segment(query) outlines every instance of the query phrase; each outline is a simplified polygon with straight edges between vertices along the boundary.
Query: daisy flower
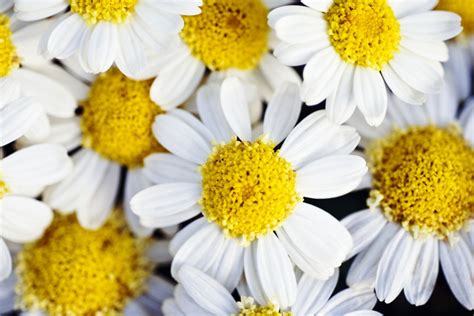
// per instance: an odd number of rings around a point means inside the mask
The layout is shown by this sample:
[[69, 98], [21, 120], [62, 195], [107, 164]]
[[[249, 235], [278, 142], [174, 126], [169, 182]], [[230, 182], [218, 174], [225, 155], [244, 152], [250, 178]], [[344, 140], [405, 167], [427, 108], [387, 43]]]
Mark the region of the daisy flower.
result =
[[284, 277], [277, 273], [272, 276], [273, 280], [269, 283], [262, 283], [259, 288], [249, 289], [244, 286], [239, 288], [239, 301], [236, 301], [230, 292], [216, 280], [192, 266], [184, 265], [178, 272], [178, 284], [174, 291], [174, 297], [165, 301], [162, 309], [165, 316], [204, 315], [268, 315], [281, 316], [304, 315], [382, 315], [379, 313], [371, 310], [375, 305], [377, 301], [372, 289], [347, 289], [331, 297], [338, 279], [338, 271], [327, 281], [317, 280], [306, 274], [302, 274], [298, 281], [296, 302], [288, 306], [286, 298], [288, 289]]
[[71, 170], [71, 162], [65, 150], [61, 146], [52, 144], [42, 144], [20, 150], [0, 160], [0, 282], [8, 277], [12, 269], [12, 262], [10, 253], [4, 239], [18, 243], [30, 242], [39, 238], [52, 220], [52, 212], [49, 206], [33, 198], [41, 192], [44, 186], [52, 184], [64, 178]]
[[303, 74], [302, 98], [309, 105], [315, 105], [326, 99], [326, 106], [329, 118], [338, 123], [345, 122], [352, 114], [357, 106], [370, 126], [381, 125], [387, 110], [387, 87], [400, 98], [409, 104], [421, 104], [425, 102], [427, 94], [439, 93], [443, 80], [443, 68], [439, 62], [448, 60], [448, 52], [444, 41], [458, 35], [462, 29], [459, 16], [453, 13], [441, 11], [431, 11], [436, 4], [436, 0], [418, 1], [390, 0], [301, 0], [306, 6], [287, 6], [271, 11], [268, 22], [282, 42], [273, 52], [279, 60], [285, 64], [293, 66], [306, 64]]
[[451, 79], [456, 81], [455, 87], [460, 99], [464, 100], [470, 95], [471, 87], [471, 74], [473, 69], [474, 51], [474, 5], [471, 1], [455, 0], [440, 0], [436, 8], [442, 10], [451, 11], [461, 16], [461, 23], [463, 27], [463, 32], [452, 41], [449, 45], [450, 55], [449, 53], [450, 59], [446, 66], [453, 74]]
[[61, 68], [52, 64], [37, 54], [37, 46], [41, 35], [52, 22], [44, 21], [27, 25], [22, 25], [16, 21], [15, 16], [10, 17], [2, 13], [0, 7], [0, 126], [2, 126], [2, 136], [0, 140], [1, 147], [23, 136], [37, 141], [45, 138], [51, 129], [47, 115], [62, 118], [73, 117], [75, 107], [74, 92], [69, 91], [65, 84], [44, 74], [43, 67], [55, 68], [56, 73], [63, 72]]
[[[364, 160], [357, 156], [349, 155], [358, 143], [359, 137], [354, 128], [333, 124], [326, 118], [323, 110], [309, 116], [293, 129], [299, 115], [301, 106], [298, 85], [289, 83], [281, 86], [271, 101], [265, 115], [262, 134], [257, 133], [253, 138], [243, 85], [235, 78], [227, 78], [221, 86], [211, 85], [201, 88], [198, 93], [198, 108], [202, 122], [187, 112], [178, 109], [156, 118], [153, 131], [158, 141], [172, 153], [151, 155], [145, 163], [145, 171], [156, 184], [132, 197], [131, 206], [143, 225], [149, 227], [163, 227], [184, 222], [202, 214], [178, 233], [172, 241], [170, 250], [174, 257], [170, 273], [175, 277], [183, 263], [192, 265], [211, 275], [230, 290], [235, 287], [243, 271], [248, 275], [255, 275], [250, 281], [257, 281], [275, 268], [289, 277], [285, 282], [292, 292], [297, 287], [292, 264], [317, 278], [328, 279], [342, 262], [352, 247], [350, 236], [335, 218], [319, 208], [303, 202], [303, 197], [328, 198], [342, 195], [358, 185], [367, 168]], [[279, 150], [274, 148], [286, 138]]]
[[135, 237], [124, 218], [121, 210], [114, 211], [103, 227], [95, 231], [84, 229], [78, 222], [75, 215], [62, 215], [56, 214], [50, 226], [39, 241], [25, 245], [16, 256], [15, 275], [1, 284], [5, 299], [0, 300], [0, 312], [7, 312], [14, 308], [21, 311], [43, 315], [108, 315], [123, 314], [127, 316], [157, 315], [162, 301], [172, 296], [173, 286], [163, 278], [151, 274], [157, 260], [161, 261], [154, 252], [156, 245], [152, 239]]
[[150, 236], [152, 229], [141, 226], [136, 215], [132, 213], [128, 202], [134, 194], [152, 185], [142, 173], [142, 166], [146, 157], [152, 153], [166, 151], [153, 137], [152, 126], [155, 116], [166, 113], [163, 109], [152, 101], [149, 96], [151, 81], [136, 81], [127, 77], [114, 67], [108, 71], [98, 76], [90, 83], [90, 87], [77, 86], [84, 91], [82, 100], [78, 100], [77, 116], [69, 119], [53, 120], [52, 130], [46, 141], [64, 145], [71, 153], [74, 164], [73, 171], [62, 181], [45, 189], [44, 200], [59, 212], [66, 214], [77, 212], [78, 219], [82, 226], [89, 229], [97, 229], [106, 221], [117, 199], [120, 186], [120, 175], [122, 166], [126, 169], [123, 199], [125, 211], [135, 233], [140, 236]]
[[350, 215], [342, 221], [352, 234], [354, 241], [353, 254], [359, 253], [352, 264], [347, 279], [349, 286], [374, 285], [379, 300], [391, 303], [403, 289], [407, 300], [413, 305], [423, 305], [428, 301], [436, 282], [440, 262], [445, 277], [455, 297], [466, 308], [472, 310], [474, 306], [473, 261], [474, 245], [473, 241], [474, 227], [474, 100], [470, 101], [457, 120], [456, 115], [457, 106], [456, 93], [447, 86], [439, 96], [430, 96], [425, 106], [412, 106], [397, 100], [391, 102], [387, 119], [379, 128], [368, 128], [358, 112], [350, 121], [361, 133], [371, 176], [363, 185], [371, 189], [368, 204], [370, 208]]
[[151, 96], [154, 101], [160, 104], [180, 105], [192, 95], [204, 77], [206, 69], [210, 71], [210, 75], [206, 80], [211, 83], [222, 82], [226, 77], [237, 76], [250, 87], [246, 90], [247, 96], [256, 106], [256, 113], [261, 107], [261, 101], [270, 99], [275, 89], [285, 81], [290, 81], [300, 84], [301, 80], [295, 70], [280, 63], [270, 53], [276, 39], [272, 34], [266, 22], [268, 13], [272, 8], [292, 2], [291, 0], [254, 0], [250, 1], [232, 0], [204, 0], [201, 14], [193, 16], [184, 17], [184, 27], [180, 34], [180, 40], [178, 46], [166, 54], [153, 57], [151, 68], [156, 69], [158, 74], [152, 86]]
[[40, 50], [46, 57], [63, 59], [77, 53], [82, 67], [86, 72], [97, 73], [106, 71], [115, 63], [122, 72], [132, 76], [146, 67], [146, 57], [144, 53], [145, 48], [160, 50], [169, 46], [176, 42], [179, 33], [183, 27], [183, 21], [180, 15], [192, 15], [200, 13], [201, 0], [166, 1], [140, 0], [103, 0], [97, 1], [75, 0], [55, 0], [51, 1], [19, 0], [15, 2], [14, 9], [19, 19], [29, 21], [44, 19], [53, 16], [57, 16], [56, 21], [45, 34], [40, 44]]

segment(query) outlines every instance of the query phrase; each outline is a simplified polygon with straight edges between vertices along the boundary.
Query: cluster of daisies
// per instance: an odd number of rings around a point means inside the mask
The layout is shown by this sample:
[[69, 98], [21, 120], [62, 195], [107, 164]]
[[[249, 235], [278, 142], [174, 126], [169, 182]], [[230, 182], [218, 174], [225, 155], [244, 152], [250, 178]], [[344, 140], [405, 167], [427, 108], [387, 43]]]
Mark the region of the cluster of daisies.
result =
[[[474, 99], [470, 99], [474, 52], [474, 3], [470, 0], [117, 0], [0, 0], [0, 313], [15, 311], [28, 315], [243, 315], [352, 315], [381, 315], [372, 309], [378, 301], [392, 303], [403, 291], [408, 303], [418, 306], [428, 303], [441, 270], [455, 299], [467, 310], [474, 310]], [[307, 199], [335, 198], [360, 189], [368, 189], [366, 208], [339, 220]], [[341, 265], [352, 258], [344, 289], [334, 294]], [[318, 105], [309, 115], [302, 115], [302, 107]]]

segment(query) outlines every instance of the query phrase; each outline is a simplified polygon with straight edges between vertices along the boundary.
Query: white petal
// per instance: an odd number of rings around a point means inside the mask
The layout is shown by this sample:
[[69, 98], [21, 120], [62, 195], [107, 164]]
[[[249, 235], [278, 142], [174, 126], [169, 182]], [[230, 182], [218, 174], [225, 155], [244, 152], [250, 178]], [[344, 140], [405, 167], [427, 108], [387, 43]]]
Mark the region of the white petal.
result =
[[74, 112], [77, 107], [77, 103], [72, 93], [64, 86], [61, 83], [35, 71], [24, 68], [20, 68], [11, 75], [21, 83], [23, 91], [25, 91], [25, 94], [32, 97], [42, 105], [47, 113], [53, 116], [63, 118], [69, 118], [74, 116]]
[[30, 242], [40, 238], [44, 231], [49, 225], [53, 218], [52, 210], [46, 204], [31, 198], [11, 195], [8, 195], [1, 200], [0, 201], [0, 236], [14, 242], [21, 243]]
[[224, 80], [221, 89], [221, 99], [222, 109], [228, 123], [236, 135], [242, 140], [246, 140], [248, 141], [252, 139], [251, 130], [251, 125], [245, 91], [241, 81], [235, 77], [231, 77]]
[[375, 284], [375, 288], [378, 299], [387, 303], [391, 303], [396, 298], [403, 288], [413, 272], [414, 264], [420, 250], [421, 242], [415, 239], [407, 232], [403, 229], [400, 229], [399, 231], [387, 246], [380, 260], [377, 270], [377, 274]]
[[188, 265], [184, 265], [178, 272], [177, 279], [194, 301], [213, 314], [219, 315], [222, 314], [232, 314], [238, 312], [238, 309], [232, 295], [219, 283], [208, 275], [193, 267]]
[[198, 131], [181, 119], [175, 116], [168, 114], [157, 116], [153, 125], [153, 132], [160, 144], [161, 144], [172, 153], [182, 158], [197, 164], [201, 164], [205, 162], [211, 152], [211, 148], [210, 144], [212, 139], [210, 132], [204, 126], [201, 122], [194, 118], [194, 123], [202, 129], [207, 131], [207, 137], [205, 137]]
[[439, 242], [439, 251], [443, 273], [451, 290], [456, 298], [463, 306], [469, 310], [474, 309], [474, 274], [473, 267], [474, 257], [472, 247], [470, 249], [467, 243], [461, 238], [458, 239], [453, 246], [446, 242]]
[[1, 162], [4, 180], [14, 192], [16, 188], [34, 185], [43, 186], [52, 184], [64, 178], [72, 169], [72, 163], [65, 150], [61, 145], [45, 144], [41, 144], [25, 148], [18, 151], [5, 158]]
[[438, 0], [419, 0], [415, 1], [403, 0], [388, 0], [389, 4], [395, 13], [398, 18], [416, 13], [419, 13], [431, 10], [437, 5]]
[[175, 256], [180, 247], [197, 232], [205, 227], [209, 224], [206, 219], [207, 218], [202, 217], [195, 220], [185, 227], [176, 233], [176, 234], [170, 243], [170, 252], [172, 256]]
[[10, 253], [8, 248], [2, 238], [0, 238], [0, 281], [2, 281], [6, 279], [11, 273], [12, 269], [12, 261]]
[[298, 295], [295, 303], [291, 309], [294, 315], [315, 315], [329, 299], [337, 284], [339, 273], [337, 269], [331, 278], [325, 281], [318, 280], [312, 277], [308, 274], [303, 274], [298, 283]]
[[388, 99], [387, 98], [387, 93], [384, 81], [381, 75], [378, 71], [372, 69], [360, 67], [356, 67], [354, 75], [354, 96], [358, 107], [363, 114], [368, 124], [372, 126], [377, 126], [381, 124], [386, 115]]
[[401, 229], [399, 225], [389, 222], [372, 243], [367, 246], [365, 250], [364, 250], [356, 256], [349, 270], [346, 281], [349, 286], [358, 288], [361, 287], [373, 287], [375, 282], [377, 269], [384, 250], [393, 238], [397, 232]]
[[307, 64], [313, 55], [317, 53], [317, 52], [330, 46], [329, 40], [325, 40], [321, 39], [321, 40], [305, 43], [292, 44], [286, 43], [279, 43], [274, 50], [274, 54], [277, 59], [282, 63], [289, 66], [299, 66]]
[[[100, 21], [91, 28], [91, 31], [86, 33], [82, 40], [79, 55], [79, 59], [82, 66], [86, 71], [94, 73], [106, 72], [112, 65], [116, 57], [118, 46], [118, 34], [116, 25], [110, 22]], [[129, 45], [133, 45], [133, 43], [129, 43]]]
[[65, 15], [51, 26], [50, 31], [44, 34], [44, 43], [46, 51], [42, 53], [47, 55], [45, 57], [55, 57], [61, 59], [69, 57], [78, 50], [83, 34], [87, 31], [87, 26], [82, 17], [78, 14], [69, 13]]
[[431, 11], [418, 14], [410, 15], [399, 20], [400, 24], [400, 30], [403, 35], [416, 39], [423, 40], [427, 40], [444, 41], [452, 38], [459, 34], [462, 30], [460, 16], [454, 13], [445, 11]]
[[155, 6], [158, 9], [167, 12], [182, 15], [196, 15], [202, 12], [199, 6], [202, 6], [203, 2], [202, 0], [145, 0], [145, 3]]
[[418, 91], [429, 94], [435, 94], [440, 92], [443, 80], [442, 75], [438, 73], [437, 67], [439, 63], [427, 60], [403, 49], [401, 49], [389, 63], [392, 68], [399, 77], [412, 88]]
[[279, 144], [291, 131], [297, 122], [301, 109], [301, 101], [299, 88], [296, 84], [288, 83], [281, 86], [276, 92], [269, 104], [265, 114], [263, 130], [264, 134], [269, 136], [269, 137], [275, 144]]
[[358, 253], [374, 241], [385, 226], [386, 220], [382, 213], [377, 210], [367, 209], [362, 211], [356, 212], [342, 219], [341, 223], [347, 228], [351, 235], [354, 243], [354, 245], [348, 258]]
[[434, 289], [434, 288], [438, 274], [439, 265], [438, 246], [438, 241], [436, 237], [430, 237], [423, 242], [420, 251], [416, 260], [413, 272], [408, 283], [404, 289], [405, 295], [408, 301], [412, 304], [418, 306], [424, 305], [429, 299]]
[[329, 47], [320, 51], [319, 51], [310, 59], [303, 72], [303, 76], [304, 80], [302, 88], [302, 99], [309, 105], [315, 105], [321, 102], [336, 89], [344, 70], [345, 63], [341, 59], [339, 55], [335, 52], [333, 47]]
[[27, 26], [22, 27], [14, 32], [12, 37], [18, 56], [21, 56], [21, 66], [42, 65], [49, 62], [45, 58], [38, 53], [38, 48], [41, 36], [43, 34], [47, 31], [54, 21], [54, 19], [48, 19], [25, 25]]
[[20, 0], [15, 2], [15, 13], [19, 19], [27, 21], [37, 20], [49, 17], [67, 8], [68, 3], [62, 0], [44, 0], [40, 2], [33, 0]]
[[317, 41], [328, 37], [327, 32], [327, 23], [323, 17], [317, 17], [306, 14], [291, 14], [293, 15], [283, 16], [277, 20], [274, 27], [278, 38], [283, 41], [292, 44], [304, 43], [308, 42]]
[[149, 278], [146, 285], [146, 295], [151, 298], [156, 302], [161, 302], [173, 296], [173, 291], [174, 287], [172, 283], [166, 279], [152, 274]]
[[[151, 227], [164, 227], [179, 223], [188, 219], [200, 213], [200, 208], [197, 204], [201, 194], [201, 188], [199, 184], [185, 183], [172, 183], [156, 185], [140, 192], [133, 197], [130, 202], [133, 212], [138, 215], [141, 219], [147, 219], [153, 218], [155, 224]], [[142, 220], [142, 225], [145, 222]]]
[[32, 99], [27, 97], [22, 97], [8, 104], [2, 108], [0, 108], [0, 125], [2, 128], [2, 135], [0, 141], [0, 146], [4, 146], [9, 143], [14, 141], [26, 134], [40, 116], [43, 111], [42, 107]]
[[[249, 296], [253, 297], [258, 304], [263, 305], [267, 304], [268, 300], [267, 293], [263, 290], [257, 267], [257, 260], [256, 256], [257, 250], [257, 243], [252, 243], [250, 246], [245, 248], [244, 259], [244, 269], [245, 277], [246, 285], [248, 288]], [[243, 293], [238, 292], [242, 295]]]
[[323, 12], [326, 12], [333, 3], [333, 0], [302, 0], [302, 3], [313, 9]]
[[15, 101], [17, 99], [21, 96], [21, 85], [18, 81], [13, 79], [8, 76], [9, 77], [6, 77], [0, 78], [0, 109], [11, 102]]
[[[171, 266], [171, 275], [176, 278], [178, 272], [184, 264], [190, 265], [204, 272], [209, 274], [214, 264], [219, 263], [223, 254], [221, 250], [225, 243], [226, 238], [218, 226], [212, 223], [208, 223], [204, 227], [200, 229], [192, 235], [192, 237], [184, 242], [177, 251]], [[210, 275], [215, 278], [217, 275]]]
[[199, 88], [197, 96], [197, 106], [200, 117], [203, 122], [213, 135], [215, 140], [219, 142], [228, 142], [234, 134], [224, 114], [221, 102], [221, 90], [219, 85], [215, 84], [209, 84]]
[[224, 241], [223, 245], [220, 249], [219, 253], [216, 257], [217, 260], [215, 261], [207, 272], [208, 274], [213, 276], [218, 282], [228, 290], [232, 291], [237, 285], [242, 276], [244, 248], [235, 240], [227, 237]]
[[146, 316], [148, 315], [144, 308], [137, 302], [135, 301], [130, 301], [126, 306], [124, 310], [124, 316]]
[[396, 96], [405, 102], [410, 104], [417, 105], [421, 105], [426, 101], [426, 97], [423, 93], [418, 91], [414, 89], [410, 86], [398, 75], [390, 64], [387, 64], [382, 71], [383, 78], [390, 89]]
[[190, 297], [184, 289], [182, 285], [178, 284], [175, 289], [174, 294], [175, 299], [178, 306], [183, 312], [186, 315], [191, 315], [195, 314], [205, 316], [211, 316], [212, 314], [204, 308], [207, 306], [201, 306]]
[[344, 154], [348, 154], [353, 151], [359, 142], [360, 137], [354, 128], [347, 126], [341, 126], [330, 121], [327, 117], [324, 111], [317, 111], [309, 115], [294, 128], [283, 143], [280, 153], [280, 155], [292, 163], [293, 167], [297, 170], [301, 166], [308, 162], [331, 155]]
[[86, 149], [83, 149], [73, 155], [74, 167], [67, 177], [62, 181], [46, 189], [44, 193], [44, 200], [56, 210], [63, 213], [69, 213], [77, 210], [80, 205], [86, 203], [95, 192], [102, 180], [107, 169], [109, 162], [103, 159], [94, 152]]
[[168, 110], [177, 107], [187, 100], [194, 92], [204, 75], [205, 67], [200, 61], [194, 58], [188, 50], [178, 51], [175, 56], [159, 73], [152, 85], [150, 93], [151, 99], [161, 106], [163, 109]]
[[463, 133], [466, 140], [474, 147], [474, 99], [470, 99], [466, 104], [464, 109], [460, 117], [460, 123], [463, 128]]
[[145, 165], [143, 171], [145, 176], [152, 182], [158, 184], [178, 182], [198, 183], [201, 182], [201, 176], [198, 170], [198, 165], [171, 154], [157, 153], [158, 154], [153, 154], [145, 158], [144, 163]]
[[435, 41], [425, 41], [417, 39], [413, 39], [406, 37], [401, 39], [400, 45], [414, 53], [426, 58], [438, 61], [446, 62], [449, 58], [448, 49], [447, 45], [443, 42]]
[[311, 9], [304, 6], [294, 5], [289, 5], [271, 10], [268, 16], [268, 23], [270, 27], [275, 28], [276, 22], [282, 18], [289, 16], [296, 15], [304, 15], [311, 16], [315, 18], [321, 18], [322, 14], [321, 13]]
[[340, 222], [328, 213], [323, 210], [311, 205], [305, 203], [301, 203], [296, 207], [294, 212], [284, 223], [282, 227], [277, 232], [290, 256], [295, 263], [303, 272], [308, 273], [314, 277], [320, 279], [327, 279], [334, 273], [334, 269], [340, 266], [346, 257], [352, 247], [352, 240], [349, 233]]
[[[256, 72], [260, 72], [262, 76], [263, 80], [268, 87], [272, 94], [282, 85], [290, 82], [295, 84], [301, 87], [301, 79], [298, 73], [294, 69], [283, 64], [279, 61], [271, 54], [265, 54], [262, 58], [258, 69]], [[262, 93], [264, 97], [267, 102], [270, 100], [272, 95], [267, 96], [266, 93]]]
[[326, 108], [328, 117], [334, 122], [338, 124], [341, 124], [348, 120], [353, 113], [356, 107], [356, 101], [354, 97], [353, 86], [354, 88], [354, 67], [345, 64], [343, 73], [341, 79], [336, 88], [334, 92], [329, 95], [326, 101]]
[[123, 205], [125, 213], [126, 218], [129, 225], [134, 234], [139, 237], [148, 237], [152, 235], [153, 229], [144, 226], [140, 224], [138, 216], [131, 210], [130, 202], [133, 196], [139, 192], [151, 186], [151, 182], [146, 178], [144, 174], [143, 169], [139, 168], [135, 168], [137, 169], [128, 170], [125, 180], [124, 197]]
[[266, 296], [272, 301], [276, 302], [283, 309], [293, 305], [296, 299], [297, 284], [292, 264], [285, 249], [278, 239], [274, 234], [270, 233], [265, 236], [258, 239], [256, 247], [256, 252], [255, 256], [258, 276]]
[[129, 77], [133, 77], [139, 75], [145, 68], [147, 64], [147, 60], [145, 55], [144, 48], [141, 42], [137, 37], [129, 25], [121, 25], [118, 29], [118, 50], [116, 55], [115, 62], [120, 71], [125, 74]]
[[340, 292], [331, 298], [325, 306], [319, 312], [319, 314], [324, 315], [345, 315], [346, 313], [363, 309], [372, 309], [375, 305], [377, 301], [372, 289], [353, 289], [349, 288]]
[[361, 181], [363, 176], [368, 170], [365, 160], [359, 156], [351, 155], [335, 155], [316, 160], [306, 165], [297, 171], [297, 191], [304, 196], [317, 199], [326, 198], [331, 198], [343, 195], [351, 191], [357, 187]]
[[[120, 166], [114, 163], [108, 162], [105, 172], [102, 178], [99, 178], [96, 183], [97, 187], [93, 190], [85, 189], [80, 193], [89, 198], [84, 200], [77, 208], [77, 215], [79, 223], [84, 227], [88, 229], [98, 229], [104, 224], [112, 210], [119, 189], [120, 177]], [[89, 183], [90, 188], [93, 188], [94, 183]]]

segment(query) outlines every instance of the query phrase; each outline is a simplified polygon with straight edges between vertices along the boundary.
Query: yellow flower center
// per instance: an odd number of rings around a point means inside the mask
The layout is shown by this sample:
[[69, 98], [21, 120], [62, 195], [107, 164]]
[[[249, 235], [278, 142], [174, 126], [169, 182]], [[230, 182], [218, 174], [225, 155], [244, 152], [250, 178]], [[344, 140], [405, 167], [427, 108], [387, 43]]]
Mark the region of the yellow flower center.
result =
[[461, 22], [465, 32], [470, 35], [474, 33], [474, 2], [467, 0], [440, 0], [436, 8], [438, 10], [443, 10], [450, 11], [456, 13], [461, 16], [463, 22]]
[[276, 229], [292, 212], [295, 206], [301, 199], [296, 191], [296, 174], [293, 170], [291, 164], [274, 151], [273, 146], [260, 140], [253, 142], [242, 142], [235, 139], [227, 144], [217, 145], [205, 164], [201, 166], [203, 192], [200, 204], [207, 219], [219, 225], [229, 237], [242, 238], [243, 242], [248, 242]]
[[447, 128], [439, 128], [434, 126], [422, 127], [413, 127], [406, 130], [397, 130], [384, 139], [376, 141], [368, 149], [369, 163], [373, 176], [373, 189], [370, 196], [380, 205], [388, 219], [401, 224], [407, 230], [416, 235], [434, 234], [443, 239], [451, 232], [459, 230], [473, 214], [474, 208], [474, 151], [463, 138], [458, 129], [454, 125]]
[[200, 15], [184, 17], [185, 26], [181, 33], [181, 37], [189, 47], [193, 55], [204, 63], [210, 70], [217, 71], [232, 68], [247, 70], [255, 68], [264, 54], [268, 51], [269, 28], [267, 24], [268, 9], [261, 0], [204, 0], [204, 4]]
[[381, 70], [385, 64], [391, 60], [398, 49], [401, 37], [400, 32], [400, 25], [393, 11], [386, 0], [334, 0], [333, 5], [329, 9], [325, 16], [328, 26], [328, 32], [331, 44], [339, 55], [345, 62], [359, 66], [372, 68], [377, 70]]
[[240, 312], [232, 316], [291, 316], [294, 314], [291, 312], [281, 312], [278, 306], [272, 303], [265, 306], [258, 306], [254, 303], [254, 299], [250, 297], [241, 297], [241, 301], [237, 303], [238, 307], [240, 308]]
[[88, 25], [92, 25], [102, 21], [117, 23], [123, 23], [133, 12], [138, 0], [69, 0], [71, 11], [80, 15], [81, 15]]
[[142, 165], [145, 157], [152, 153], [164, 150], [162, 146], [157, 142], [152, 133], [152, 125], [156, 116], [165, 112], [148, 97], [152, 81], [135, 81], [128, 78], [116, 69], [112, 69], [98, 77], [92, 86], [87, 100], [82, 103], [83, 111], [81, 122], [81, 126], [83, 133], [83, 145], [94, 150], [106, 158], [117, 162], [130, 168]]
[[30, 310], [40, 309], [51, 315], [110, 315], [120, 313], [129, 301], [143, 292], [145, 282], [151, 272], [151, 266], [145, 256], [146, 246], [146, 240], [141, 240], [134, 238], [120, 212], [116, 210], [106, 224], [97, 231], [86, 230], [80, 226], [74, 215], [64, 216], [57, 215], [53, 222], [39, 241], [25, 246], [18, 256], [17, 272], [18, 280], [17, 291], [19, 308]]
[[16, 48], [13, 43], [12, 38], [12, 33], [10, 27], [10, 22], [8, 17], [4, 15], [0, 14], [0, 78], [9, 75], [11, 71], [19, 66], [19, 58], [17, 55]]

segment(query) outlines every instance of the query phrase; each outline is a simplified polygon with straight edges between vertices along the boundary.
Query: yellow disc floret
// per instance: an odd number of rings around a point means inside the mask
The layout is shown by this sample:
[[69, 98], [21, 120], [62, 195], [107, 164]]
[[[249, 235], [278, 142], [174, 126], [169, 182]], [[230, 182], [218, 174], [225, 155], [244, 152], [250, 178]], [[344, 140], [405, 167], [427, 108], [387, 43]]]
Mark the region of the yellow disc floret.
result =
[[204, 0], [204, 4], [200, 15], [184, 17], [185, 26], [181, 33], [181, 37], [189, 47], [193, 55], [204, 63], [209, 69], [217, 71], [232, 68], [247, 70], [255, 68], [263, 55], [268, 51], [268, 44], [269, 28], [267, 24], [268, 8], [259, 0]]
[[133, 12], [138, 0], [69, 0], [71, 11], [82, 16], [86, 23], [91, 25], [103, 21], [117, 23], [123, 23]]
[[252, 143], [239, 141], [235, 139], [227, 144], [217, 145], [205, 164], [201, 168], [203, 190], [200, 204], [207, 219], [216, 223], [231, 237], [240, 238], [245, 242], [253, 240], [279, 227], [284, 220], [291, 214], [295, 206], [301, 199], [296, 191], [296, 174], [292, 169], [291, 164], [274, 151], [273, 146], [259, 140]]
[[12, 38], [12, 33], [10, 27], [10, 22], [8, 17], [4, 15], [0, 14], [0, 78], [9, 75], [11, 71], [19, 66], [19, 58], [16, 52], [16, 48], [13, 43]]
[[381, 70], [383, 66], [391, 60], [398, 49], [401, 37], [400, 32], [400, 25], [393, 11], [386, 0], [334, 0], [333, 5], [329, 9], [325, 16], [328, 26], [328, 32], [331, 44], [339, 55], [345, 62], [359, 66], [372, 68], [377, 70]]
[[41, 239], [34, 243], [26, 245], [18, 257], [17, 273], [18, 281], [17, 289], [18, 299], [18, 307], [27, 310], [35, 310], [40, 309], [50, 315], [113, 315], [122, 312], [128, 301], [140, 295], [144, 289], [145, 282], [151, 272], [150, 264], [144, 255], [146, 250], [146, 240], [136, 239], [128, 228], [122, 215], [117, 210], [104, 226], [96, 231], [87, 230], [81, 227], [74, 215], [64, 216], [57, 215]]
[[376, 141], [368, 149], [369, 163], [373, 177], [373, 189], [371, 193], [372, 197], [381, 207], [388, 219], [400, 223], [406, 229], [416, 235], [435, 234], [441, 238], [447, 237], [449, 233], [461, 229], [466, 222], [474, 213], [474, 151], [466, 142], [456, 127], [442, 128], [430, 126], [426, 127], [415, 127], [405, 130], [397, 130], [384, 139]]
[[235, 314], [232, 316], [292, 316], [293, 314], [291, 311], [285, 312], [280, 311], [278, 305], [271, 303], [265, 306], [260, 306], [256, 305], [254, 299], [250, 297], [241, 297], [241, 301], [236, 303], [240, 309], [239, 314]]
[[83, 133], [83, 145], [94, 150], [106, 158], [117, 162], [130, 168], [142, 165], [145, 157], [152, 153], [164, 150], [162, 146], [157, 142], [152, 133], [152, 125], [156, 116], [165, 112], [151, 100], [149, 96], [151, 81], [135, 81], [126, 77], [115, 68], [98, 77], [91, 88], [88, 99], [82, 103], [83, 111], [81, 122], [81, 126]]
[[463, 22], [461, 22], [465, 32], [470, 35], [473, 35], [474, 31], [474, 2], [467, 0], [440, 0], [436, 9], [441, 10], [450, 11], [456, 13], [461, 16]]

